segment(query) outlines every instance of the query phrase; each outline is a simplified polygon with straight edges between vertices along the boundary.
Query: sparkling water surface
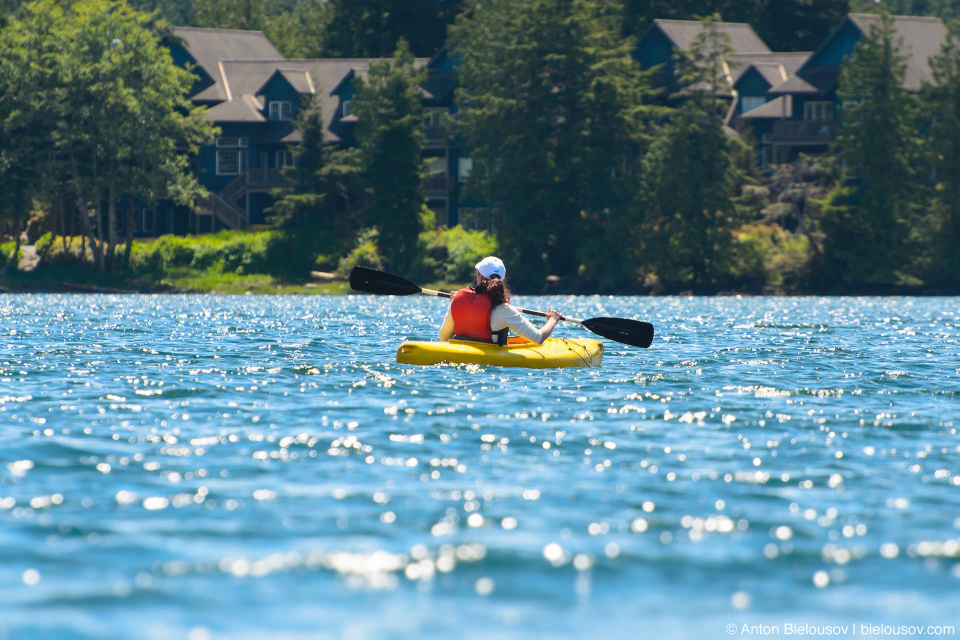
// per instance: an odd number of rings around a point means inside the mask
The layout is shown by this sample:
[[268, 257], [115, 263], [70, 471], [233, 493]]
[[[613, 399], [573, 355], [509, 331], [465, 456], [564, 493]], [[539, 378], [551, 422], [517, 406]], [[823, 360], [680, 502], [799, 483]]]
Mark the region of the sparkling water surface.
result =
[[[954, 625], [960, 633], [960, 306], [958, 298], [722, 298], [522, 297], [517, 304], [538, 310], [551, 306], [576, 317], [613, 316], [650, 320], [658, 330], [650, 350], [608, 342], [600, 369], [528, 370], [456, 365], [421, 368], [395, 364], [395, 351], [402, 339], [433, 339], [445, 308], [437, 298], [330, 297], [3, 295], [0, 309], [0, 638], [189, 639], [246, 638], [719, 638], [739, 636], [743, 625]], [[581, 327], [564, 324], [557, 336], [596, 337]]]

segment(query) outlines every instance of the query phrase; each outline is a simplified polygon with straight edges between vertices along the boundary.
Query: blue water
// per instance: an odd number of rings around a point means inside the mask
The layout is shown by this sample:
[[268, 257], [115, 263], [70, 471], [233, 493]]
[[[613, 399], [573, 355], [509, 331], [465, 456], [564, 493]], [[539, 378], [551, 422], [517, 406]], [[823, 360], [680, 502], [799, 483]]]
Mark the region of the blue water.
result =
[[[431, 339], [444, 311], [435, 298], [4, 295], [0, 305], [0, 638], [186, 639], [251, 638], [722, 638], [786, 633], [786, 625], [960, 625], [960, 300], [953, 298], [733, 298], [525, 297], [517, 303], [582, 317], [617, 316], [650, 320], [658, 329], [648, 351], [608, 342], [602, 369], [533, 371], [471, 366], [406, 367], [393, 362], [403, 338]], [[563, 325], [558, 336], [594, 337], [580, 326]]]

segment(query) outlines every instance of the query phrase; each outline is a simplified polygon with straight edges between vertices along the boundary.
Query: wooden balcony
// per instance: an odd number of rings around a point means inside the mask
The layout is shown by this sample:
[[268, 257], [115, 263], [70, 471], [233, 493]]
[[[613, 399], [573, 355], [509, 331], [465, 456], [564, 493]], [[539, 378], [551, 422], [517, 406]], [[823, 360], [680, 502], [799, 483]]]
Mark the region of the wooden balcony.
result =
[[287, 183], [280, 169], [260, 167], [248, 169], [235, 178], [222, 189], [220, 194], [224, 199], [231, 200], [236, 199], [248, 192], [268, 192], [274, 188], [286, 185]]
[[445, 196], [448, 192], [448, 176], [444, 173], [437, 173], [429, 176], [424, 179], [424, 190], [427, 196], [436, 196], [441, 195]]
[[444, 127], [437, 125], [425, 125], [423, 129], [425, 146], [428, 148], [444, 148], [449, 146], [449, 140], [447, 132]]
[[770, 136], [770, 142], [776, 144], [811, 145], [818, 145], [829, 144], [835, 137], [838, 126], [837, 120], [779, 120], [773, 122], [773, 130]]

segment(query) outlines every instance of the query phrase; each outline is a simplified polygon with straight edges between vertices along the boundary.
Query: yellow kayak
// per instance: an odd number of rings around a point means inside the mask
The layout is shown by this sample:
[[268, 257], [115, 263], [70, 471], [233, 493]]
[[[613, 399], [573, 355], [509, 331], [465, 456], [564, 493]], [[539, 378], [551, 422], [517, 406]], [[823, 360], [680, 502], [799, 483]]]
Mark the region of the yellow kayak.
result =
[[539, 344], [517, 337], [510, 337], [506, 346], [502, 346], [475, 341], [453, 339], [447, 342], [408, 341], [400, 345], [397, 354], [397, 363], [426, 366], [445, 362], [529, 368], [599, 367], [603, 356], [603, 344], [599, 340], [550, 338]]

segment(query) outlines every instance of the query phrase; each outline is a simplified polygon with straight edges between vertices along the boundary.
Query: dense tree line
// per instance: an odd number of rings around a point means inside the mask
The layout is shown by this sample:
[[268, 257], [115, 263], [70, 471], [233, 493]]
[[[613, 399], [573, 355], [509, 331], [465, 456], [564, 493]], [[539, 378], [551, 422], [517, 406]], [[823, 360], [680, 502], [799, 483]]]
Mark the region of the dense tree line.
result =
[[[520, 288], [539, 289], [550, 275], [580, 290], [658, 291], [781, 290], [894, 290], [898, 287], [956, 288], [960, 283], [956, 247], [960, 232], [960, 41], [952, 35], [932, 64], [935, 82], [918, 94], [903, 90], [905, 58], [888, 16], [863, 39], [842, 71], [839, 92], [844, 104], [840, 133], [830, 154], [765, 175], [758, 172], [751, 146], [723, 125], [727, 103], [716, 96], [717, 68], [726, 46], [717, 14], [705, 17], [703, 34], [678, 56], [678, 77], [686, 97], [679, 108], [666, 108], [630, 54], [643, 20], [709, 9], [723, 10], [725, 19], [770, 25], [774, 12], [812, 17], [779, 34], [785, 46], [813, 47], [803, 39], [824, 31], [812, 16], [841, 15], [851, 5], [823, 0], [759, 3], [664, 3], [634, 0], [422, 0], [305, 0], [281, 6], [240, 0], [167, 0], [144, 13], [108, 0], [38, 0], [21, 8], [0, 33], [0, 223], [17, 232], [31, 209], [42, 208], [55, 231], [67, 236], [66, 221], [76, 222], [100, 270], [123, 264], [117, 220], [136, 202], [146, 204], [166, 197], [189, 203], [200, 190], [186, 167], [188, 152], [213, 134], [200, 113], [183, 98], [191, 77], [173, 65], [158, 43], [165, 24], [159, 16], [218, 27], [263, 28], [292, 55], [384, 56], [359, 83], [357, 150], [339, 150], [324, 144], [319, 104], [305, 104], [297, 123], [303, 142], [294, 150], [298, 163], [285, 169], [290, 186], [277, 192], [270, 220], [296, 238], [311, 235], [357, 239], [344, 265], [363, 260], [409, 274], [421, 269], [428, 255], [455, 251], [432, 226], [424, 206], [421, 113], [415, 58], [445, 44], [460, 63], [457, 103], [465, 107], [447, 122], [448, 131], [475, 161], [467, 192], [497, 212], [499, 245]], [[912, 7], [949, 14], [949, 3], [913, 3]]]
[[153, 18], [128, 6], [101, 0], [82, 0], [63, 6], [52, 0], [38, 0], [22, 7], [19, 17], [0, 31], [0, 188], [0, 217], [12, 221], [14, 236], [19, 240], [20, 226], [33, 206], [45, 207], [53, 217], [57, 212], [76, 211], [81, 234], [86, 238], [97, 266], [104, 272], [117, 263], [119, 216], [128, 216], [125, 259], [129, 256], [134, 202], [148, 206], [164, 198], [188, 204], [201, 192], [195, 176], [188, 169], [189, 154], [214, 133], [201, 112], [185, 97], [194, 77], [174, 64], [150, 24]]

